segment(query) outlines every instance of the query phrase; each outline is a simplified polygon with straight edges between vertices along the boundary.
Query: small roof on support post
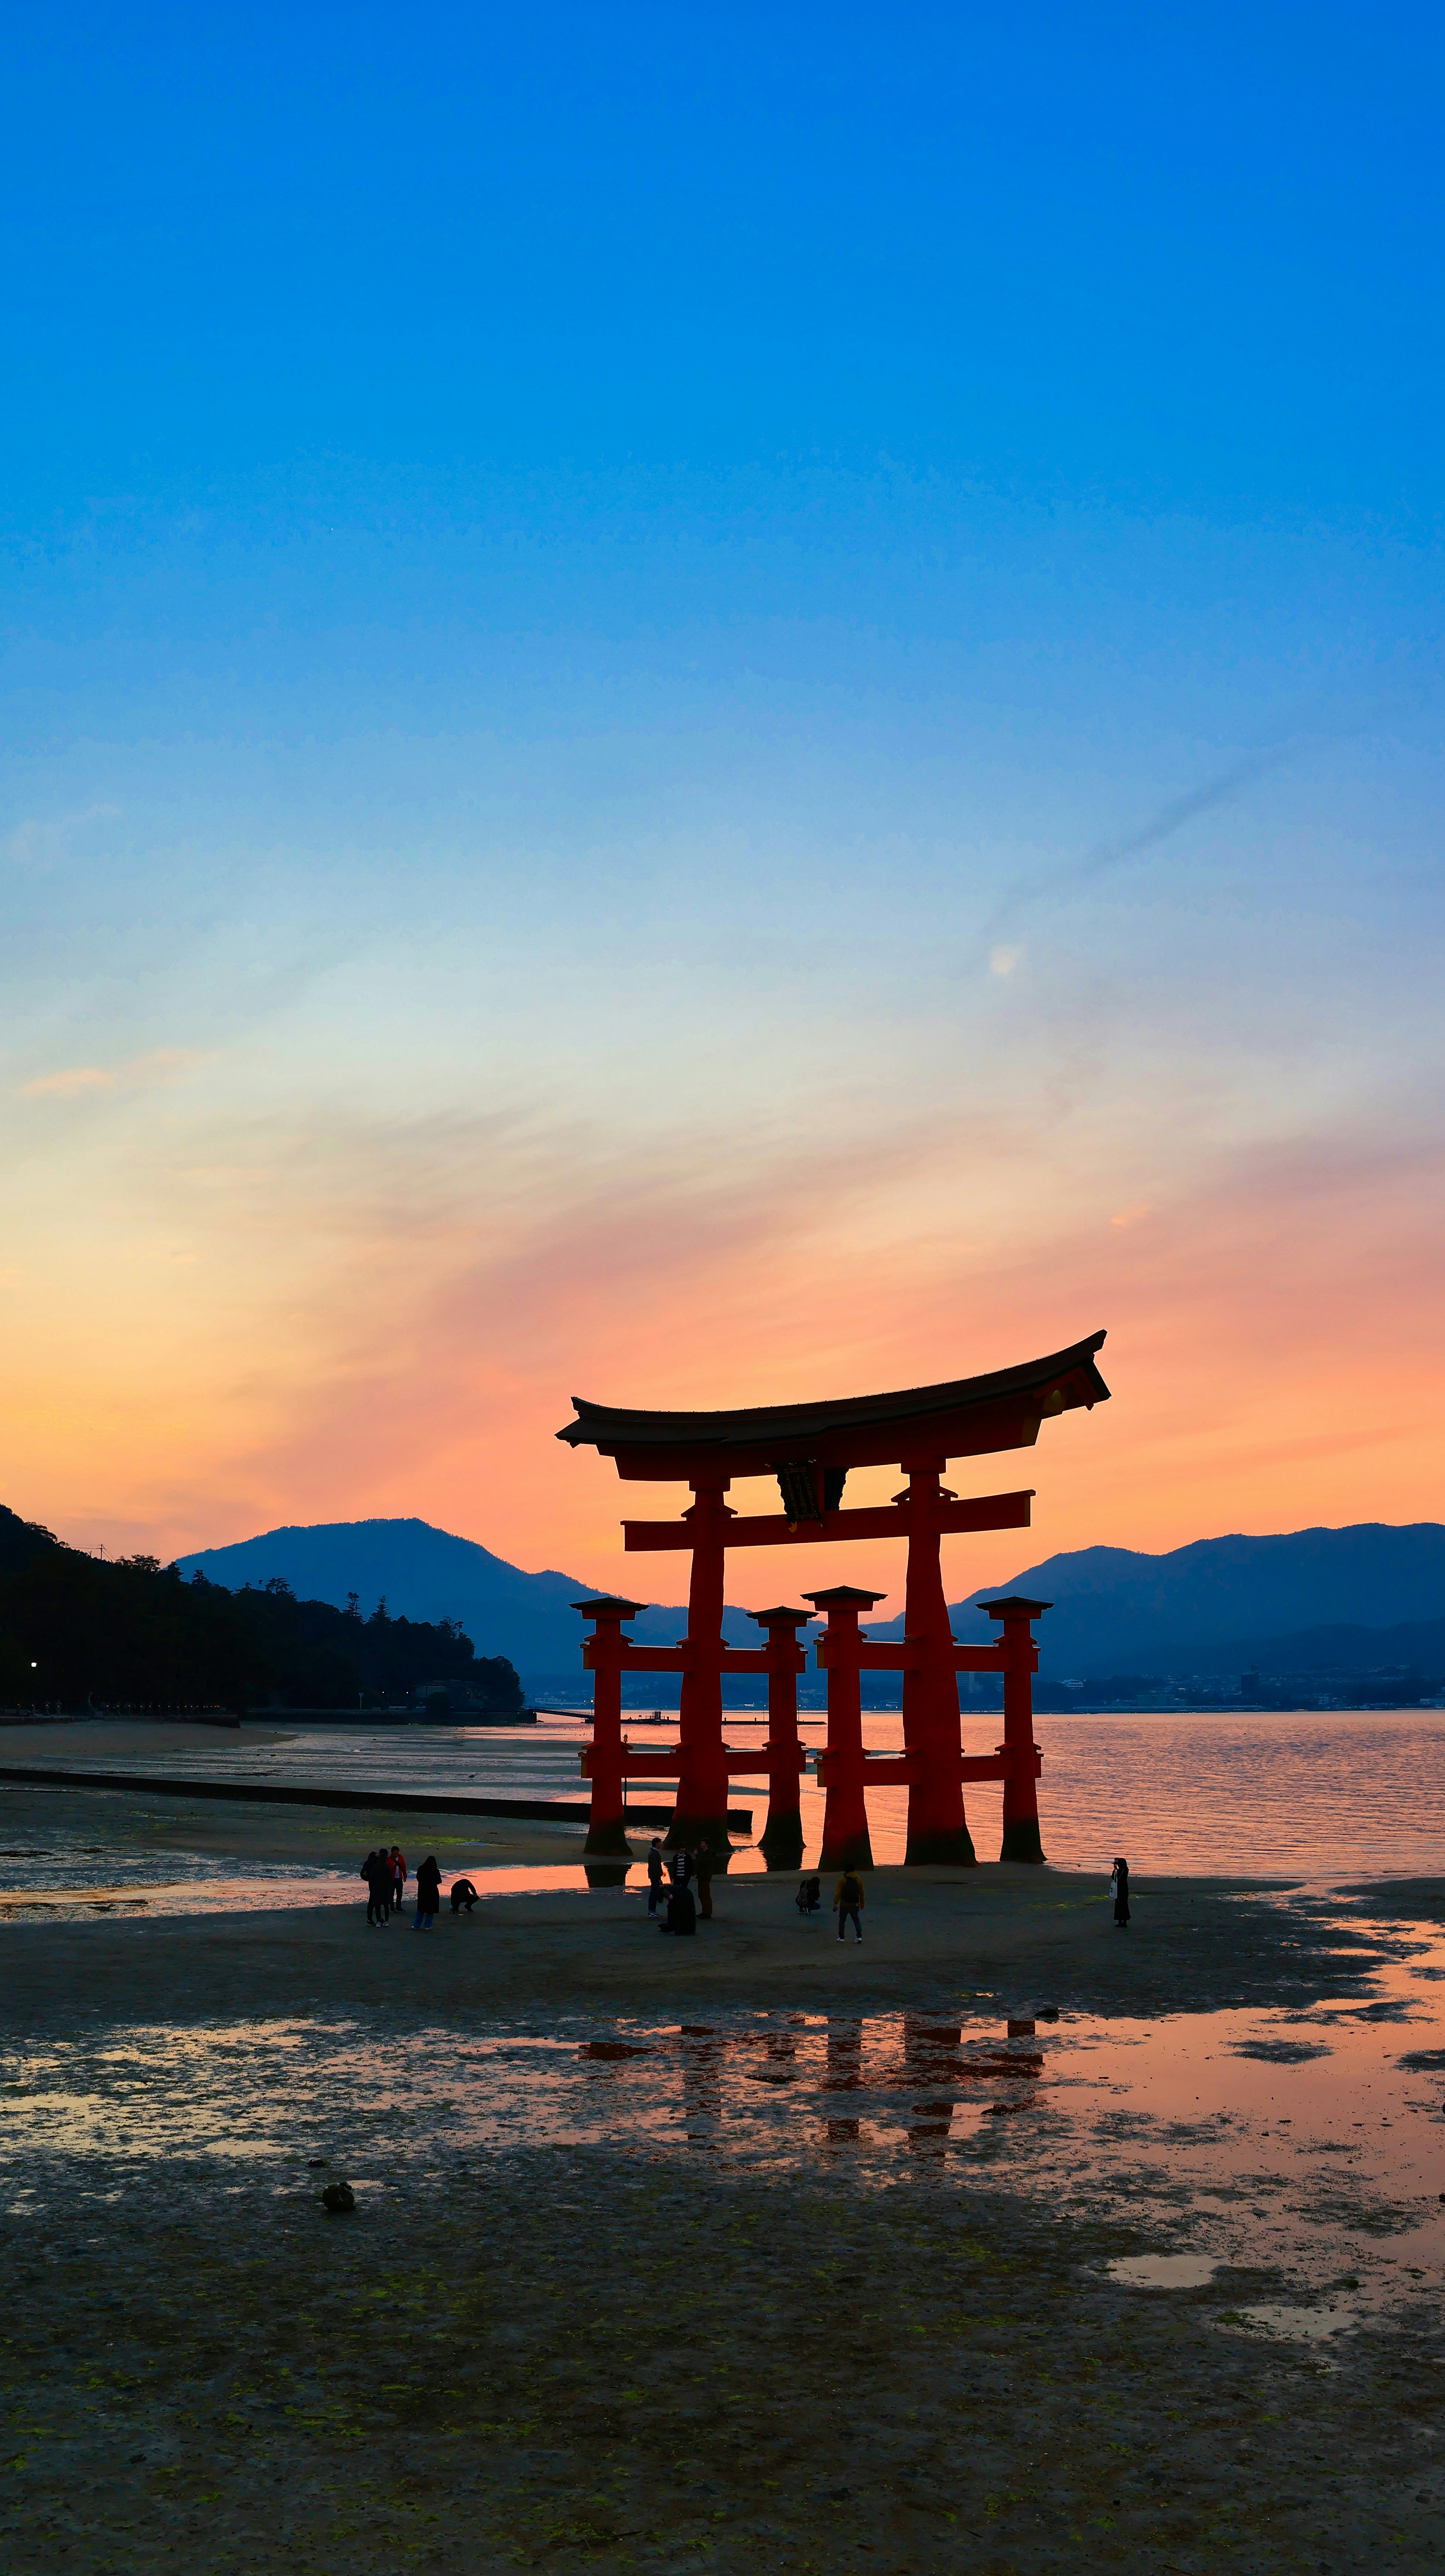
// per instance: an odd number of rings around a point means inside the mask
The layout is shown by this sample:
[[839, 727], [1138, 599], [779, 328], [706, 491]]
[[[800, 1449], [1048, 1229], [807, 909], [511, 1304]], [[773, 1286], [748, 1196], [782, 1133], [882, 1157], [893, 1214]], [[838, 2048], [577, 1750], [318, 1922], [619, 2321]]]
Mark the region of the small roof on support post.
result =
[[884, 1593], [866, 1590], [851, 1586], [839, 1585], [809, 1593], [805, 1596], [816, 1603], [820, 1612], [870, 1608], [888, 1596]]
[[1102, 1330], [1067, 1349], [1017, 1367], [927, 1387], [811, 1403], [711, 1412], [658, 1412], [609, 1407], [574, 1396], [577, 1418], [556, 1435], [573, 1447], [588, 1445], [613, 1458], [623, 1479], [658, 1482], [769, 1474], [802, 1461], [833, 1469], [900, 1463], [914, 1457], [948, 1459], [1034, 1445], [1042, 1419], [1110, 1397], [1094, 1358], [1107, 1335]]

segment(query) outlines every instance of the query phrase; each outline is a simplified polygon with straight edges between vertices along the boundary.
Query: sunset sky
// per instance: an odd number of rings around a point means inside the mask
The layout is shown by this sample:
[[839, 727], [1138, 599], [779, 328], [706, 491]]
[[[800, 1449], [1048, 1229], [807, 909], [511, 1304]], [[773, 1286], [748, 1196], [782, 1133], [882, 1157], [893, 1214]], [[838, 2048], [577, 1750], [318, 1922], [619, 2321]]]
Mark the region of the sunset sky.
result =
[[[95, 9], [12, 28], [0, 116], [7, 220], [3, 493], [1, 1500], [79, 1543], [171, 1555], [288, 1522], [418, 1513], [528, 1566], [635, 1589], [615, 1524], [649, 1497], [553, 1439], [571, 1399], [717, 1406], [908, 1385], [1005, 1365], [1107, 1326], [1108, 1407], [1045, 1425], [1037, 1450], [957, 1470], [961, 1492], [1038, 1485], [1033, 1536], [951, 1542], [951, 1592], [1092, 1541], [1156, 1549], [1227, 1530], [1442, 1517], [1442, 374], [1442, 16], [1430, 7], [989, 8]], [[900, 1577], [884, 1548], [750, 1561], [732, 1598]]]

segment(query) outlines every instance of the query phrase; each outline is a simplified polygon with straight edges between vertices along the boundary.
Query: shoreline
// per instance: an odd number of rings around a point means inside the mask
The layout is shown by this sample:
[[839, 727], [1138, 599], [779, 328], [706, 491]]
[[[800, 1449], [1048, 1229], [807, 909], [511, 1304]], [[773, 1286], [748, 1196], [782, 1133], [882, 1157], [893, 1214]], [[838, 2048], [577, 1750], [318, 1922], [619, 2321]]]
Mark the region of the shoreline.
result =
[[[376, 2541], [576, 2576], [674, 2576], [679, 2557], [728, 2576], [856, 2562], [882, 2576], [1069, 2576], [1102, 2550], [1153, 2571], [1433, 2571], [1445, 2539], [1445, 2345], [1445, 2126], [1437, 2110], [1445, 1877], [1357, 1881], [1134, 1874], [1130, 1931], [1114, 1929], [1103, 1874], [1016, 1865], [867, 1871], [862, 1947], [794, 1909], [795, 1873], [716, 1878], [714, 1919], [680, 1942], [647, 1923], [644, 1887], [507, 1887], [425, 1936], [366, 1927], [360, 1879], [349, 1902], [309, 1903], [305, 1873], [351, 1873], [394, 1814], [29, 1788], [9, 1791], [10, 1866], [93, 1865], [147, 1903], [147, 1872], [296, 1870], [296, 1904], [48, 1920], [39, 1886], [1, 1924], [7, 2050], [5, 2286], [14, 2313], [44, 2319], [0, 2372], [20, 2416], [1, 2525], [20, 2554], [98, 2576], [122, 2566], [344, 2576]], [[582, 1866], [581, 1828], [452, 1815], [427, 1828], [449, 1876]], [[355, 2208], [333, 2218], [319, 2194], [345, 2179]]]
[[[263, 1783], [0, 1764], [0, 1781], [12, 1787], [57, 1787], [266, 1805], [360, 1811], [383, 1808], [398, 1815], [422, 1814], [565, 1822], [586, 1829], [591, 1808], [583, 1802], [494, 1798], [396, 1789], [356, 1790], [315, 1784]], [[627, 1813], [648, 1827], [668, 1824], [672, 1809], [632, 1805]], [[751, 1831], [751, 1810], [728, 1810], [728, 1825], [742, 1832]]]

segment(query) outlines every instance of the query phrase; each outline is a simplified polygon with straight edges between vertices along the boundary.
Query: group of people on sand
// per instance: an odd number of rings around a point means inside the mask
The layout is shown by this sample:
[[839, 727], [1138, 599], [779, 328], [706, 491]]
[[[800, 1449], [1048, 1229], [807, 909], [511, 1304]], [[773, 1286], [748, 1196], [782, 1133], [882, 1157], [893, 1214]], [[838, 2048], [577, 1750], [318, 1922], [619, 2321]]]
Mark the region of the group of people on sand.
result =
[[[646, 1857], [649, 1918], [658, 1920], [661, 1932], [687, 1936], [695, 1935], [698, 1921], [713, 1919], [712, 1886], [715, 1859], [705, 1838], [693, 1849], [683, 1842], [668, 1854], [660, 1837], [654, 1835]], [[843, 1940], [846, 1923], [851, 1920], [857, 1942], [863, 1939], [861, 1915], [866, 1896], [861, 1878], [851, 1869], [845, 1869], [838, 1879], [832, 1904], [838, 1916], [838, 1939]], [[818, 1877], [804, 1877], [797, 1897], [798, 1910], [805, 1914], [819, 1910], [820, 1893]]]
[[[654, 1836], [647, 1854], [648, 1913], [666, 1934], [695, 1936], [698, 1920], [712, 1920], [713, 1854], [705, 1838], [694, 1849], [682, 1843], [668, 1855], [660, 1837]], [[384, 1928], [403, 1905], [409, 1870], [399, 1845], [369, 1852], [359, 1872], [368, 1887], [367, 1925]], [[840, 1943], [850, 1919], [858, 1942], [863, 1938], [861, 1915], [866, 1895], [861, 1877], [851, 1867], [839, 1874], [832, 1902]], [[441, 1872], [430, 1854], [416, 1871], [416, 1907], [413, 1930], [430, 1932], [441, 1902]], [[1110, 1887], [1115, 1924], [1124, 1929], [1130, 1922], [1128, 1860], [1118, 1856], [1114, 1861]], [[453, 1915], [472, 1911], [479, 1893], [471, 1879], [462, 1875], [453, 1882], [449, 1896]], [[821, 1911], [820, 1879], [815, 1874], [802, 1879], [796, 1901], [801, 1914]]]
[[700, 1839], [695, 1850], [682, 1843], [668, 1856], [659, 1837], [653, 1837], [646, 1859], [649, 1889], [647, 1915], [656, 1920], [661, 1904], [664, 1916], [658, 1928], [665, 1933], [695, 1936], [698, 1919], [713, 1919], [712, 1888], [715, 1858], [706, 1839]]
[[392, 1912], [401, 1910], [408, 1871], [406, 1861], [398, 1845], [393, 1844], [388, 1852], [384, 1847], [368, 1853], [359, 1873], [369, 1889], [366, 1916], [368, 1926], [381, 1927], [388, 1923]]
[[[697, 1920], [711, 1918], [713, 1861], [707, 1842], [702, 1840], [694, 1853], [684, 1843], [667, 1855], [660, 1837], [654, 1836], [647, 1855], [648, 1916], [655, 1919], [663, 1907], [662, 1931], [677, 1934], [695, 1934]], [[861, 1875], [847, 1867], [837, 1879], [831, 1908], [837, 1915], [837, 1936], [840, 1943], [851, 1920], [856, 1942], [863, 1941], [861, 1914], [867, 1897]], [[1124, 1857], [1114, 1859], [1110, 1888], [1115, 1925], [1127, 1929], [1130, 1920], [1129, 1865]], [[795, 1900], [800, 1914], [806, 1916], [821, 1911], [821, 1886], [818, 1874], [803, 1877]], [[696, 1880], [696, 1902], [690, 1886]]]
[[[394, 1843], [388, 1850], [382, 1846], [366, 1856], [359, 1873], [368, 1887], [367, 1925], [384, 1929], [393, 1914], [402, 1910], [409, 1871], [401, 1848]], [[414, 1931], [431, 1932], [440, 1905], [441, 1874], [435, 1858], [429, 1854], [416, 1871]], [[453, 1914], [464, 1910], [470, 1914], [479, 1894], [472, 1880], [464, 1876], [454, 1881], [449, 1895]]]

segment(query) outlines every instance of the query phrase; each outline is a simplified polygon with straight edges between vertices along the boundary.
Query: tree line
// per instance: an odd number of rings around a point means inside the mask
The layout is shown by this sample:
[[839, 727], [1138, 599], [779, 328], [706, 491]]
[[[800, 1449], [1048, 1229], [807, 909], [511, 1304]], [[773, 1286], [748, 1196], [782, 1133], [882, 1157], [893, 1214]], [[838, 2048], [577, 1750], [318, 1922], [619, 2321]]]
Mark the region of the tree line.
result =
[[485, 1713], [506, 1714], [523, 1706], [519, 1676], [505, 1657], [479, 1658], [458, 1621], [422, 1622], [389, 1616], [384, 1598], [365, 1618], [353, 1593], [346, 1609], [299, 1598], [281, 1578], [235, 1592], [145, 1555], [99, 1560], [0, 1505], [0, 1705], [72, 1710], [113, 1706], [216, 1707], [238, 1712], [271, 1704], [310, 1709], [389, 1705], [430, 1681], [459, 1687]]

